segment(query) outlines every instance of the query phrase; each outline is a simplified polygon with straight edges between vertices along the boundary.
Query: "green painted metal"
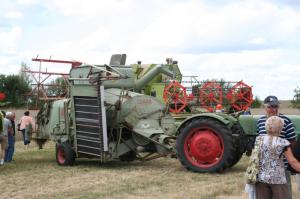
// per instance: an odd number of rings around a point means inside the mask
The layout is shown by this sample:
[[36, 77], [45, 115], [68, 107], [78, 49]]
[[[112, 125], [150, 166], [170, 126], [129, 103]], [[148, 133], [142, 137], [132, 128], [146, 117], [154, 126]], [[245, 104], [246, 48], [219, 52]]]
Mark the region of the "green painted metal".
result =
[[[39, 112], [37, 116], [37, 122], [39, 126], [36, 139], [49, 139], [53, 140], [57, 142], [63, 142], [69, 139], [70, 133], [68, 127], [70, 121], [65, 122], [68, 117], [69, 112], [66, 112], [66, 107], [69, 103], [69, 99], [62, 99], [64, 100], [59, 100], [52, 102], [49, 104], [45, 104]], [[66, 127], [67, 124], [67, 129]]]
[[251, 135], [256, 136], [257, 134], [257, 128], [256, 126], [258, 119], [262, 116], [258, 115], [242, 115], [238, 117], [238, 121], [241, 126], [243, 130], [246, 135]]
[[[261, 115], [242, 115], [238, 117], [238, 121], [239, 123], [242, 127], [246, 135], [251, 135], [256, 136], [257, 134], [257, 129], [256, 125], [259, 118], [263, 116]], [[298, 115], [287, 115], [288, 119], [289, 117], [293, 123], [295, 127], [296, 134], [299, 135], [300, 135], [300, 116]]]
[[185, 123], [191, 120], [201, 118], [212, 118], [222, 123], [226, 126], [230, 128], [237, 122], [237, 119], [234, 117], [230, 115], [222, 113], [201, 113], [197, 114], [187, 114], [181, 117], [179, 115], [181, 115], [180, 113], [178, 116], [176, 121], [177, 127], [177, 134], [183, 125], [184, 126]]
[[[176, 78], [181, 80], [181, 74], [179, 70], [177, 65], [152, 64], [148, 68], [144, 69], [141, 65], [123, 66], [117, 66], [95, 65], [87, 65], [76, 68], [73, 68], [70, 72], [70, 78], [76, 79], [82, 79], [73, 81], [84, 81], [83, 78], [87, 78], [102, 71], [110, 71], [115, 78], [111, 78], [114, 80], [107, 80], [102, 83], [106, 89], [111, 88], [115, 88], [132, 89], [135, 91], [139, 91], [144, 90], [149, 96], [152, 88], [151, 85], [153, 83], [158, 83], [162, 81], [166, 81], [169, 79], [176, 79]], [[88, 80], [84, 80], [87, 84]], [[118, 76], [118, 78], [115, 77]]]

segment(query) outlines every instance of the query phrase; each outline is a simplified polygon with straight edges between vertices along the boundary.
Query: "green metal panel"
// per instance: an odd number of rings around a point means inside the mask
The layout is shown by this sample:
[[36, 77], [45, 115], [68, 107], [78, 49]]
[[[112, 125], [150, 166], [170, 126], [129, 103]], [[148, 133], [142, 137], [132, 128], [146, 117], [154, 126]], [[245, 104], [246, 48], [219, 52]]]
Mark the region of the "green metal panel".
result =
[[97, 92], [94, 86], [86, 85], [75, 85], [77, 86], [72, 86], [70, 92], [71, 92], [71, 96], [84, 96], [97, 97]]
[[289, 117], [293, 123], [295, 127], [296, 133], [299, 137], [300, 133], [300, 115], [287, 115], [287, 117]]
[[246, 135], [255, 135], [257, 134], [257, 130], [256, 126], [258, 119], [262, 116], [260, 115], [240, 115], [238, 119], [239, 123], [243, 129]]
[[[188, 117], [184, 117], [180, 118], [183, 119], [177, 128], [176, 134], [178, 132], [181, 127], [182, 126], [188, 121], [197, 118], [211, 118], [215, 119], [220, 122], [229, 127], [230, 129], [237, 121], [237, 119], [232, 116], [228, 115], [229, 114], [217, 113], [199, 113], [201, 114], [196, 114]], [[177, 121], [178, 123], [178, 120]]]
[[[153, 92], [155, 92], [156, 96], [155, 97], [161, 101], [163, 104], [164, 102], [163, 95], [164, 89], [167, 84], [165, 83], [153, 83], [148, 87], [150, 87], [149, 90]], [[151, 95], [151, 92], [145, 94], [150, 95]]]
[[[244, 132], [248, 135], [257, 135], [257, 129], [256, 125], [259, 118], [263, 116], [261, 115], [241, 115], [238, 119], [238, 120], [240, 124], [244, 130]], [[293, 123], [295, 127], [296, 134], [299, 135], [300, 135], [300, 116], [298, 115], [285, 115], [289, 118], [290, 118]]]

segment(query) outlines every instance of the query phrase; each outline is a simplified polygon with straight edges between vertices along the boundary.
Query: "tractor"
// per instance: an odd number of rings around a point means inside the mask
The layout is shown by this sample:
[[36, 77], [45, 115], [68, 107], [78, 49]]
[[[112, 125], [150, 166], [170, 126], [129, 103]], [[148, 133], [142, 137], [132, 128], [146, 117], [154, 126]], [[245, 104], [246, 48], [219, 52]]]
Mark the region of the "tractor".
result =
[[[72, 68], [69, 74], [69, 98], [59, 100], [44, 104], [37, 116], [37, 129], [34, 137], [41, 148], [44, 142], [50, 139], [56, 143], [56, 160], [59, 165], [73, 165], [76, 158], [95, 158], [102, 162], [106, 162], [115, 159], [126, 161], [140, 160], [145, 161], [161, 157], [177, 157], [183, 166], [188, 170], [196, 172], [221, 172], [237, 163], [245, 152], [250, 150], [256, 135], [256, 122], [259, 116], [241, 115], [241, 111], [232, 113], [194, 112], [187, 110], [185, 105], [180, 114], [174, 113], [172, 109], [178, 111], [184, 103], [178, 99], [186, 93], [180, 90], [184, 88], [174, 82], [180, 82], [182, 77], [176, 61], [170, 60], [165, 64], [142, 65], [141, 62], [131, 65], [125, 65], [126, 55], [113, 55], [109, 65], [82, 65]], [[298, 134], [300, 130], [299, 116], [292, 116], [291, 118], [296, 125]], [[167, 101], [163, 101], [167, 90]]]

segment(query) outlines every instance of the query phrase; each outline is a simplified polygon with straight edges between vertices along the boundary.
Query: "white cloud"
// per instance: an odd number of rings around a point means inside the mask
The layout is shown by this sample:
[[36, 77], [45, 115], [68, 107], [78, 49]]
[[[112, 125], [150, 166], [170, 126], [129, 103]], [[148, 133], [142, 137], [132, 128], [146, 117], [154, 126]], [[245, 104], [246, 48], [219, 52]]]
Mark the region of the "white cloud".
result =
[[256, 37], [252, 39], [248, 42], [251, 44], [254, 44], [259, 45], [267, 43], [266, 42], [266, 40], [264, 38], [260, 37]]
[[9, 54], [13, 54], [17, 52], [18, 44], [21, 38], [22, 30], [20, 27], [13, 27], [13, 28], [7, 31], [2, 30], [2, 32], [0, 29], [0, 47], [1, 45], [0, 53]]
[[38, 0], [17, 0], [17, 3], [23, 5], [31, 5], [36, 4]]
[[13, 10], [15, 11], [10, 11], [5, 14], [6, 19], [7, 18], [14, 19], [19, 19], [23, 17], [23, 13], [19, 11]]

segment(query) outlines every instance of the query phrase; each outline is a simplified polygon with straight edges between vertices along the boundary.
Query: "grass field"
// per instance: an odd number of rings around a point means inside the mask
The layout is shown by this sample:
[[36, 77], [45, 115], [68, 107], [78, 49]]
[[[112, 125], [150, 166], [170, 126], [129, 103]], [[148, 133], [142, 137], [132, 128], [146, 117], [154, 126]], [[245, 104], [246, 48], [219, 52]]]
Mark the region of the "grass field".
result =
[[[243, 157], [241, 161], [232, 168], [221, 174], [203, 174], [188, 172], [182, 167], [177, 159], [164, 158], [147, 162], [134, 161], [129, 163], [116, 161], [102, 164], [94, 160], [85, 159], [77, 160], [75, 166], [71, 167], [62, 167], [57, 165], [55, 161], [54, 150], [54, 143], [50, 142], [46, 144], [44, 150], [39, 150], [33, 145], [28, 148], [24, 147], [21, 142], [17, 142], [14, 161], [0, 167], [0, 175], [1, 199], [12, 198], [99, 198], [116, 199], [133, 198], [137, 199], [141, 198], [146, 199], [158, 198], [165, 199], [180, 199], [184, 198], [191, 199], [213, 199], [234, 198], [238, 199], [242, 198], [246, 199], [247, 195], [244, 192], [244, 173], [248, 159], [248, 157]], [[295, 198], [298, 198], [295, 180], [293, 177], [293, 188]]]
[[[40, 150], [32, 144], [29, 148], [25, 148], [21, 141], [17, 141], [14, 162], [0, 166], [0, 199], [13, 198], [93, 198], [122, 199], [126, 198], [143, 199], [195, 199], [246, 199], [247, 195], [244, 191], [244, 173], [248, 161], [248, 157], [243, 157], [241, 161], [232, 168], [221, 174], [203, 174], [188, 172], [181, 165], [177, 159], [164, 158], [146, 162], [135, 161], [130, 163], [117, 161], [101, 164], [97, 160], [81, 159], [77, 160], [75, 166], [71, 167], [62, 167], [57, 165], [55, 161], [55, 144], [51, 141], [46, 144], [44, 149]], [[287, 107], [283, 107], [282, 112], [286, 114], [299, 114], [299, 110], [290, 109]], [[294, 198], [299, 198], [296, 187], [297, 186], [294, 176], [292, 178]], [[253, 114], [261, 114], [264, 112], [260, 109], [254, 109]], [[18, 110], [16, 113], [18, 119], [24, 111]]]

